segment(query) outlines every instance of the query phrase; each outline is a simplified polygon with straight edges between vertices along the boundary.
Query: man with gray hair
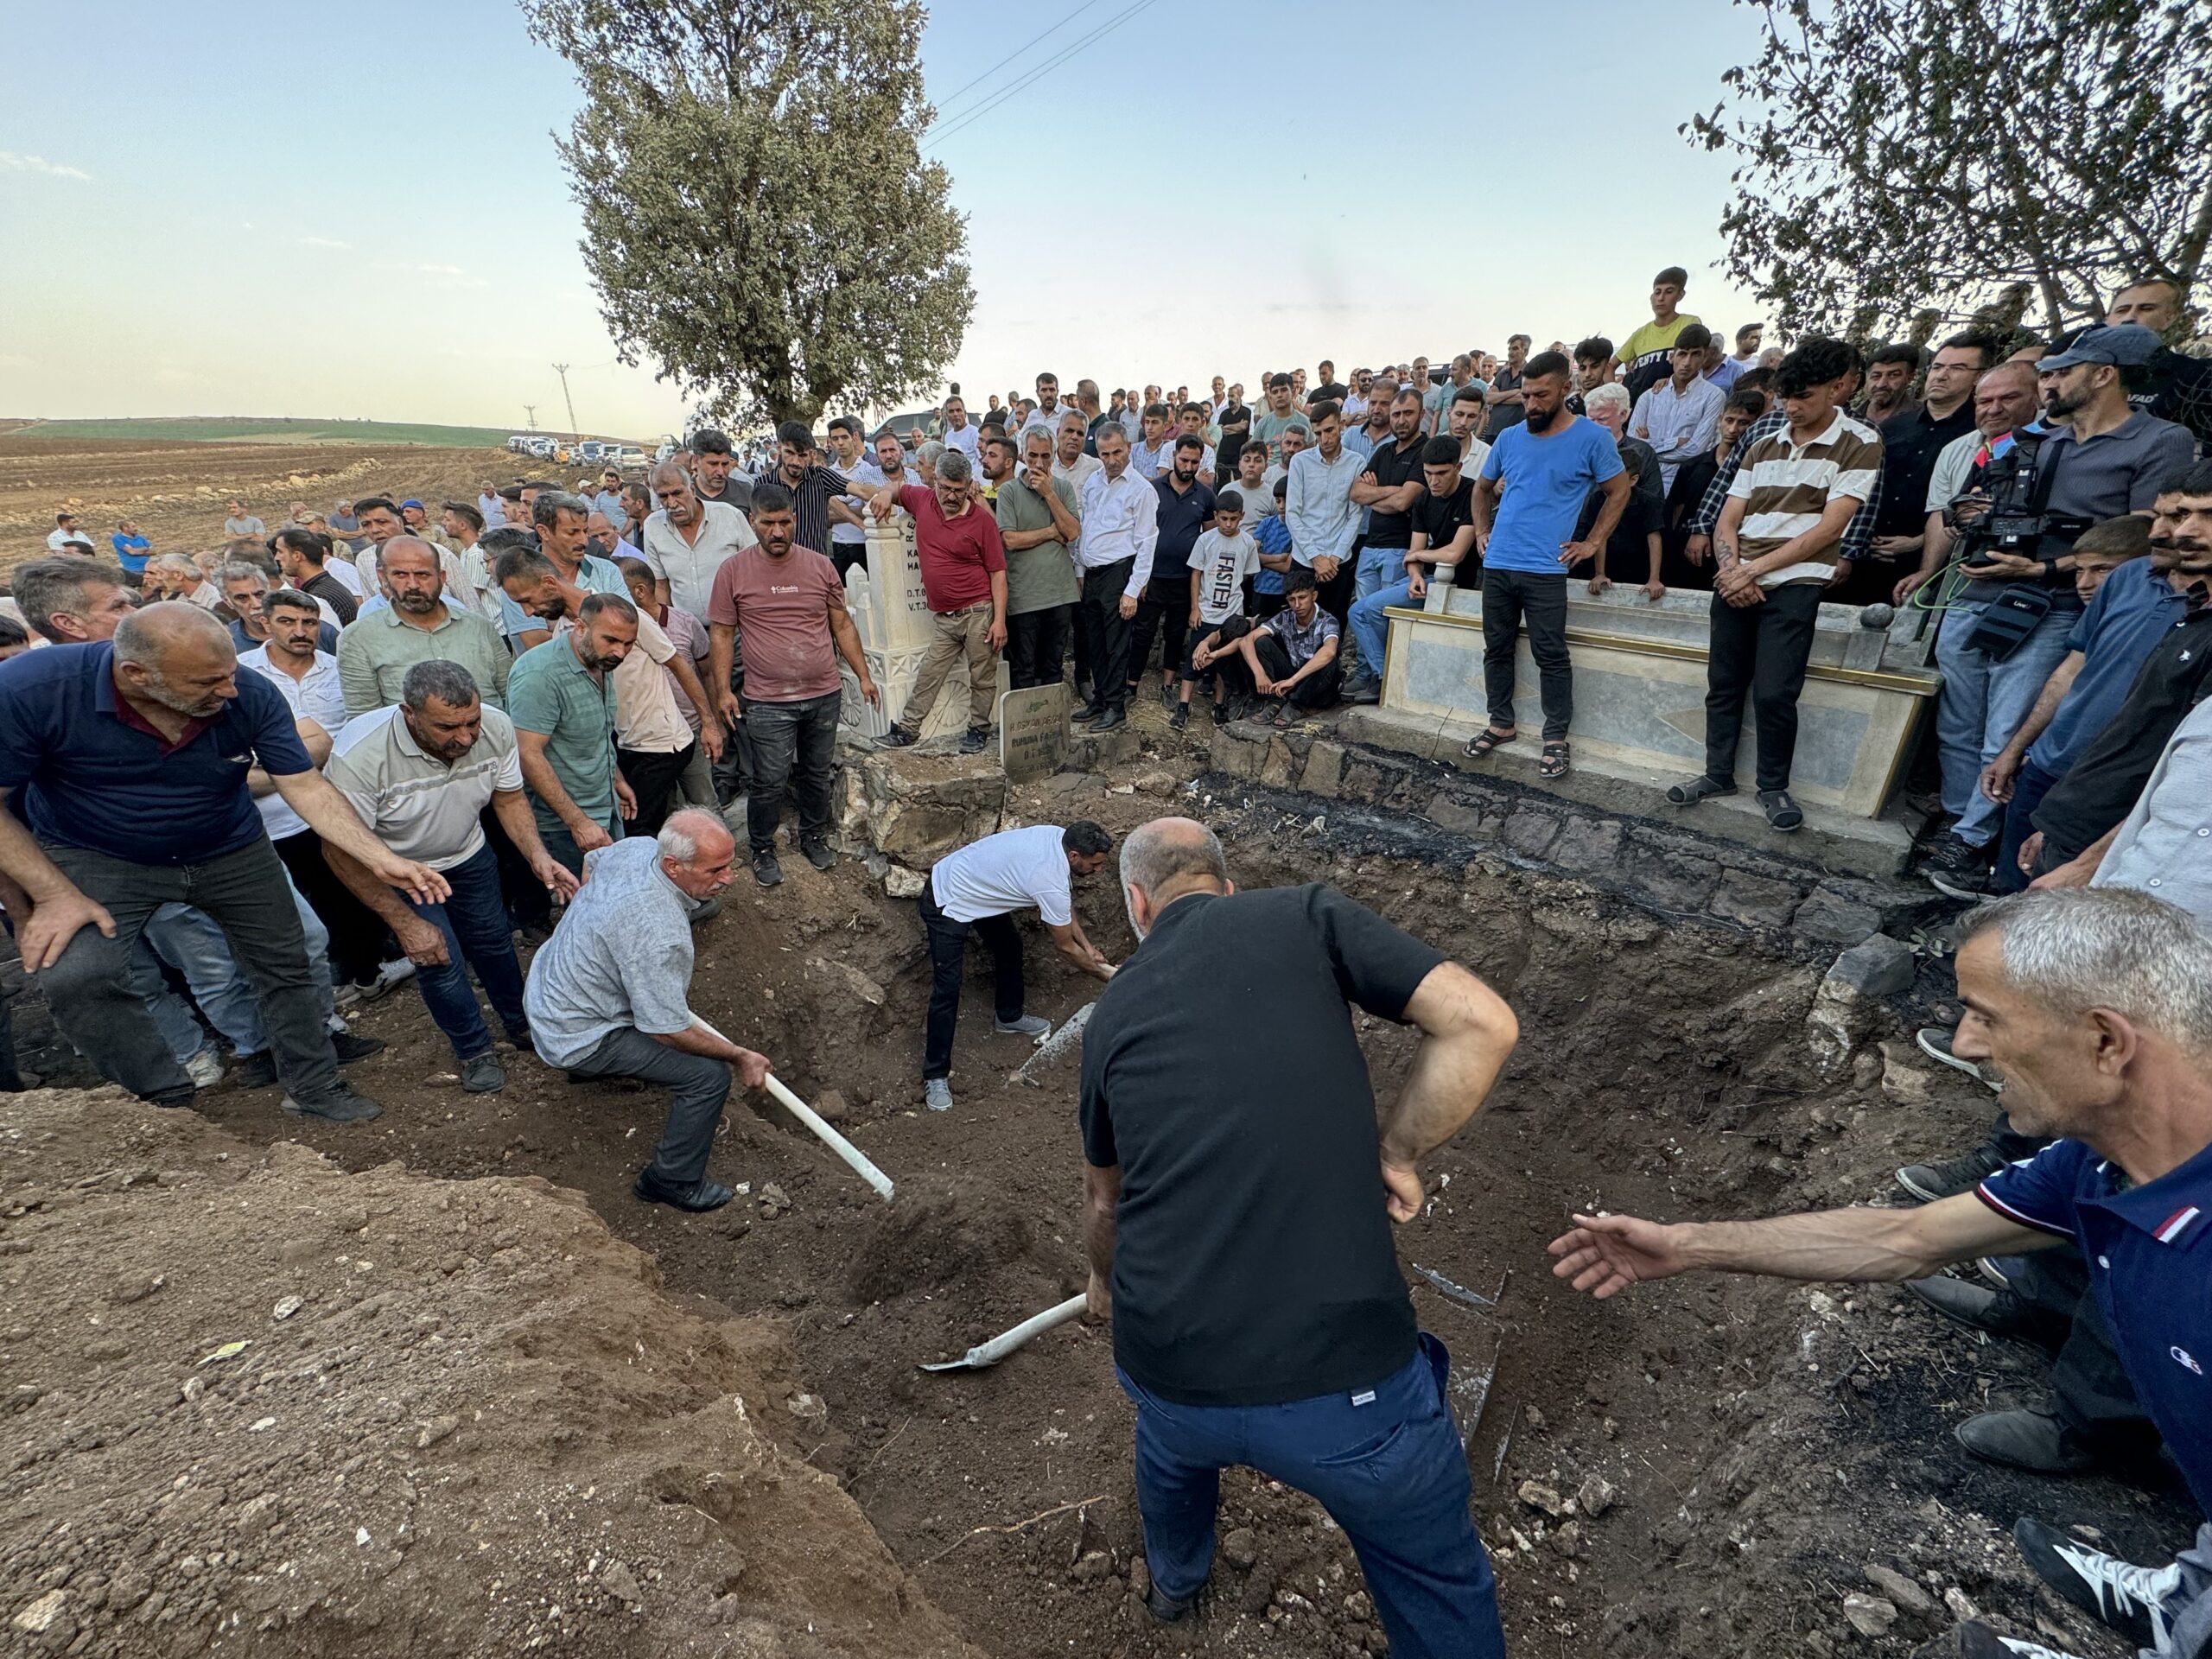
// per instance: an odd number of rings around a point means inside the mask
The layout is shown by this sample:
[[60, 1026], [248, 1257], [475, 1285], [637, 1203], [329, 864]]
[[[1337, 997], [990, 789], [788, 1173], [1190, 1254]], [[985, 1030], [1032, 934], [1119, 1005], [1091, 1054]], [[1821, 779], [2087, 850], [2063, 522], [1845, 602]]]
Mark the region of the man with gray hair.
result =
[[387, 882], [432, 904], [447, 894], [442, 875], [383, 846], [311, 763], [286, 700], [259, 675], [239, 675], [232, 641], [217, 619], [186, 603], [156, 602], [123, 621], [111, 641], [30, 652], [0, 672], [0, 791], [22, 791], [22, 817], [0, 810], [0, 899], [14, 918], [22, 963], [42, 989], [59, 1027], [105, 1077], [159, 1105], [188, 1105], [194, 1086], [164, 1045], [130, 979], [131, 954], [150, 914], [167, 902], [193, 905], [219, 925], [257, 996], [289, 1111], [343, 1122], [374, 1117], [381, 1109], [342, 1081], [319, 1007], [299, 915], [248, 785], [257, 766], [307, 825]]
[[472, 968], [512, 1044], [521, 1049], [530, 1039], [523, 988], [495, 852], [480, 822], [487, 805], [533, 875], [556, 900], [566, 901], [576, 892], [577, 880], [547, 853], [524, 791], [514, 726], [504, 712], [486, 707], [469, 671], [459, 664], [430, 659], [413, 665], [404, 677], [401, 702], [346, 723], [325, 767], [325, 776], [385, 844], [442, 874], [450, 890], [442, 900], [426, 903], [383, 880], [341, 849], [324, 849], [330, 867], [353, 895], [390, 928], [416, 969], [413, 977], [435, 1021], [454, 1048], [464, 1090], [491, 1093], [507, 1080], [467, 977]]
[[[2092, 1286], [2128, 1376], [2201, 1509], [2212, 1512], [2212, 1421], [2205, 1412], [2206, 1366], [2212, 1365], [2212, 1313], [2200, 1250], [2212, 1236], [2212, 944], [2182, 911], [2143, 891], [2107, 887], [2029, 892], [1983, 907], [1967, 919], [1955, 961], [1964, 1014], [1952, 1051], [2000, 1079], [2009, 1115], [2024, 1133], [2057, 1137], [2033, 1157], [2001, 1167], [1969, 1192], [1913, 1208], [1858, 1208], [1742, 1223], [1661, 1224], [1626, 1217], [1581, 1216], [1551, 1247], [1556, 1275], [1600, 1298], [1698, 1268], [1815, 1281], [1906, 1281], [1981, 1256], [2005, 1257], [2072, 1242], [2094, 1266]], [[2148, 1651], [2182, 1659], [2212, 1654], [2212, 1524], [2200, 1528], [2194, 1547], [2164, 1570], [2142, 1568], [2098, 1551], [2030, 1517], [2014, 1533], [2031, 1565], [2053, 1588]], [[1963, 1655], [2064, 1659], [2051, 1650], [1968, 1625], [1961, 1631]]]
[[134, 600], [118, 568], [73, 556], [35, 559], [16, 566], [8, 577], [14, 600], [27, 626], [55, 645], [111, 639], [117, 626], [134, 612]]
[[894, 748], [915, 743], [954, 663], [965, 658], [969, 680], [969, 719], [959, 748], [965, 753], [981, 753], [990, 739], [1000, 656], [1007, 639], [1007, 577], [1003, 544], [995, 516], [973, 499], [972, 470], [965, 454], [954, 449], [938, 459], [934, 485], [928, 488], [887, 483], [871, 503], [876, 518], [887, 520], [894, 509], [904, 509], [915, 519], [918, 562], [934, 630], [907, 702], [882, 741]]
[[[1117, 1375], [1136, 1406], [1135, 1482], [1156, 1618], [1185, 1616], [1211, 1569], [1220, 1469], [1243, 1463], [1317, 1499], [1352, 1542], [1394, 1654], [1501, 1659], [1504, 1650], [1491, 1567], [1470, 1517], [1467, 1463], [1445, 1389], [1449, 1355], [1418, 1326], [1389, 1230], [1421, 1214], [1421, 1159], [1458, 1131], [1483, 1103], [1518, 1036], [1514, 1014], [1477, 976], [1325, 884], [1238, 894], [1214, 834], [1190, 818], [1165, 818], [1133, 830], [1122, 850], [1122, 887], [1139, 946], [1102, 994], [1084, 1033], [1081, 1099], [1090, 1317], [1111, 1319]], [[1399, 1098], [1378, 1116], [1353, 1020], [1353, 1007], [1422, 1033]], [[1223, 1066], [1226, 1032], [1266, 1033]]]
[[689, 807], [671, 816], [656, 837], [633, 836], [589, 854], [584, 885], [531, 965], [524, 995], [533, 1046], [546, 1064], [566, 1068], [574, 1082], [629, 1077], [669, 1087], [672, 1098], [659, 1143], [632, 1188], [639, 1198], [690, 1211], [713, 1211], [729, 1201], [732, 1189], [705, 1173], [734, 1070], [746, 1088], [759, 1088], [771, 1069], [767, 1058], [712, 1034], [695, 1019], [687, 1005], [694, 963], [690, 914], [728, 887], [737, 849], [728, 826], [709, 811]]

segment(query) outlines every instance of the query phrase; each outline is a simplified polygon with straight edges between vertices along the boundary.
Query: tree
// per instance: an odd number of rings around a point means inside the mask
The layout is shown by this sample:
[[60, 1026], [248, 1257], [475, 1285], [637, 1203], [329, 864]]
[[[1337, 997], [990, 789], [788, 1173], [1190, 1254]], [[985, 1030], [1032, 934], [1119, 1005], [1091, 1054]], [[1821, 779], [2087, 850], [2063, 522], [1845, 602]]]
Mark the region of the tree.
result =
[[2113, 288], [2132, 278], [2163, 276], [2187, 289], [2204, 272], [2212, 227], [2212, 11], [2203, 0], [1738, 0], [1763, 14], [1764, 45], [1756, 62], [1724, 73], [1725, 99], [1682, 127], [1695, 145], [1736, 155], [1732, 200], [1721, 219], [1730, 273], [1777, 308], [1784, 328], [1873, 334], [1931, 305], [1955, 321], [2004, 299], [2008, 285], [2025, 284], [2029, 302], [2049, 333], [2101, 318]]
[[925, 15], [922, 0], [520, 0], [531, 33], [574, 67], [586, 99], [560, 149], [585, 224], [582, 251], [623, 361], [646, 360], [730, 423], [816, 418], [832, 400], [859, 409], [899, 401], [932, 384], [957, 352], [974, 303], [963, 216], [949, 205], [950, 175], [920, 157], [918, 142], [931, 116], [915, 53]]

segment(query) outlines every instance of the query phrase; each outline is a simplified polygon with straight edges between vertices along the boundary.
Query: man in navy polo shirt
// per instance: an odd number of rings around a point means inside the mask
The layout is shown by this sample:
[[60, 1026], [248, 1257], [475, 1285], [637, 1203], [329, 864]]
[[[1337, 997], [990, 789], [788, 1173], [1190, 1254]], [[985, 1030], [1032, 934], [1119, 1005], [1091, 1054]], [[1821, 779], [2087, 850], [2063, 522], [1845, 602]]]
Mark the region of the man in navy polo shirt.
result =
[[[2212, 1306], [2202, 1292], [2212, 1262], [2212, 944], [2187, 913], [2142, 891], [2110, 887], [2029, 892], [1983, 907], [1968, 921], [1955, 963], [1965, 1014], [1953, 1051], [2001, 1079], [2009, 1116], [2025, 1133], [2058, 1137], [2036, 1156], [1997, 1170], [1975, 1190], [1915, 1208], [1859, 1208], [1744, 1223], [1660, 1224], [1625, 1217], [1583, 1217], [1551, 1246], [1556, 1275], [1600, 1298], [1694, 1268], [1762, 1273], [1802, 1280], [1905, 1281], [1978, 1257], [2013, 1255], [2072, 1241], [2089, 1263], [2093, 1287], [2131, 1382], [2202, 1509], [2212, 1513]], [[2029, 1517], [2014, 1532], [2031, 1566], [2068, 1599], [2168, 1659], [2200, 1659], [2212, 1652], [2212, 1523], [2172, 1565], [2154, 1572], [2097, 1552]], [[1963, 1653], [2063, 1656], [1970, 1626]]]
[[131, 954], [149, 916], [164, 903], [189, 904], [216, 921], [253, 988], [291, 1112], [343, 1122], [375, 1117], [381, 1109], [343, 1082], [320, 1013], [297, 908], [251, 794], [259, 776], [319, 835], [423, 904], [442, 901], [448, 885], [435, 871], [389, 852], [311, 764], [286, 701], [259, 675], [240, 676], [228, 632], [213, 615], [188, 602], [157, 602], [124, 620], [111, 641], [55, 647], [0, 664], [0, 801], [21, 792], [21, 816], [0, 810], [0, 898], [14, 918], [22, 963], [36, 979], [62, 1032], [104, 1076], [160, 1106], [188, 1105], [195, 1093], [131, 984]]

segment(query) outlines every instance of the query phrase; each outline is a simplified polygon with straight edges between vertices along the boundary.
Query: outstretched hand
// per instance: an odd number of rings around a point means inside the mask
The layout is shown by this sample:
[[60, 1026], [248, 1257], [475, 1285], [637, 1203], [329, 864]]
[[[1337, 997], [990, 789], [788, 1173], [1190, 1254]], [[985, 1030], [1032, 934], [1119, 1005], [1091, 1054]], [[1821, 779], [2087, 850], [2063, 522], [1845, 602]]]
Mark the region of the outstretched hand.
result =
[[1686, 1271], [1690, 1265], [1680, 1248], [1676, 1229], [1630, 1217], [1576, 1215], [1574, 1227], [1548, 1246], [1555, 1259], [1554, 1276], [1571, 1281], [1573, 1287], [1602, 1300], [1618, 1294], [1637, 1282], [1664, 1279]]

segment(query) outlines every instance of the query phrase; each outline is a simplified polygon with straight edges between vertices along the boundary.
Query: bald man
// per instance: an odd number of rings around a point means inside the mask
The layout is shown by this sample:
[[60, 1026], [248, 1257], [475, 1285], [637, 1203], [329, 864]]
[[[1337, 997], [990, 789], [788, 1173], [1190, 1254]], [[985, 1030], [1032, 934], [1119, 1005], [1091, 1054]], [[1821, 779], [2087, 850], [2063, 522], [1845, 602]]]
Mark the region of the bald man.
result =
[[58, 646], [0, 665], [0, 801], [21, 790], [22, 815], [0, 810], [0, 898], [15, 920], [20, 952], [64, 1033], [105, 1077], [159, 1106], [188, 1105], [195, 1092], [130, 983], [131, 954], [149, 917], [164, 903], [191, 905], [217, 923], [252, 988], [276, 1059], [286, 1111], [343, 1123], [377, 1117], [381, 1109], [343, 1082], [319, 1008], [302, 925], [284, 873], [254, 803], [253, 785], [262, 779], [327, 843], [425, 904], [444, 899], [448, 884], [432, 869], [391, 853], [314, 767], [285, 700], [261, 675], [239, 675], [232, 641], [222, 622], [189, 602], [158, 601], [122, 620], [109, 641]]
[[[1326, 885], [1237, 893], [1214, 834], [1185, 817], [1143, 824], [1122, 844], [1120, 881], [1139, 946], [1103, 989], [1084, 1033], [1081, 1096], [1091, 1317], [1111, 1318], [1117, 1373], [1137, 1408], [1135, 1475], [1155, 1618], [1185, 1616], [1211, 1568], [1220, 1468], [1244, 1463], [1319, 1500], [1355, 1546], [1393, 1654], [1500, 1659], [1504, 1652], [1491, 1567], [1470, 1518], [1467, 1464], [1445, 1390], [1449, 1356], [1418, 1327], [1389, 1228], [1421, 1213], [1421, 1158], [1457, 1132], [1481, 1104], [1518, 1037], [1514, 1015], [1476, 976]], [[1378, 1117], [1352, 1019], [1353, 1007], [1421, 1032], [1402, 1093]], [[1255, 1033], [1230, 1068], [1221, 1065], [1223, 1032]]]

